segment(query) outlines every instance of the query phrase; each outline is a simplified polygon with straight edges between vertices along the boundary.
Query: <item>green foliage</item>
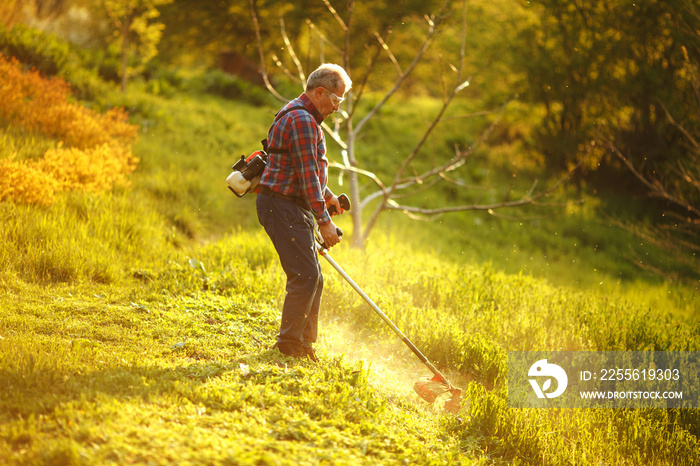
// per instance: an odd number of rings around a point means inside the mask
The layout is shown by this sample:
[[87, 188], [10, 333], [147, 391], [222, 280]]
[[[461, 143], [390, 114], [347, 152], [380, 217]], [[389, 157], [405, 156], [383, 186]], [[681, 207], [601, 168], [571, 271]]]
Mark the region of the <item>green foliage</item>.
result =
[[[162, 8], [162, 19], [168, 26], [163, 33], [163, 55], [173, 62], [212, 66], [217, 63], [221, 51], [235, 51], [257, 63], [258, 57], [255, 34], [249, 2], [231, 2], [224, 4], [217, 0], [203, 0], [195, 3], [185, 0], [176, 0]], [[322, 45], [319, 37], [307, 23], [307, 18], [337, 46], [344, 41], [342, 29], [324, 3], [317, 1], [290, 2], [285, 0], [264, 0], [256, 3], [256, 12], [261, 30], [261, 37], [266, 50], [277, 49], [285, 46], [280, 29], [280, 16], [284, 19], [286, 32], [299, 56], [303, 57], [303, 64], [308, 74], [323, 55], [325, 60], [340, 60], [332, 48]], [[395, 2], [352, 2], [353, 41], [359, 44], [366, 44], [368, 53], [373, 53], [379, 45], [374, 35], [375, 30], [388, 35], [387, 29], [394, 22], [392, 34], [399, 41], [407, 41], [406, 47], [400, 47], [399, 54], [400, 59], [413, 52], [416, 42], [412, 22], [417, 17], [421, 22], [424, 14], [436, 13], [441, 2], [434, 0], [427, 1], [402, 0]], [[352, 66], [357, 77], [365, 73], [366, 54], [362, 52], [354, 56]], [[331, 5], [344, 21], [348, 21], [350, 2], [338, 0]], [[271, 59], [267, 66], [274, 76], [284, 76]], [[277, 55], [291, 69], [295, 68], [286, 53]], [[382, 69], [393, 70], [393, 66], [388, 59], [381, 62]], [[206, 24], [206, 27], [193, 28], [192, 24]]]
[[140, 155], [140, 165], [144, 173], [134, 180], [135, 188], [156, 201], [165, 216], [190, 237], [197, 237], [238, 224], [248, 225], [254, 219], [254, 197], [238, 200], [226, 187], [225, 179], [236, 160], [260, 148], [260, 140], [265, 137], [267, 120], [275, 114], [273, 108], [256, 108], [239, 102], [222, 100], [203, 95], [178, 94], [176, 99], [167, 101], [142, 93], [138, 99], [128, 99], [126, 107], [136, 112], [136, 118], [142, 119], [145, 133], [134, 150]]
[[30, 131], [24, 128], [8, 125], [3, 122], [3, 126], [0, 129], [0, 159], [8, 158], [12, 155], [16, 156], [16, 160], [37, 159], [41, 158], [47, 150], [56, 146], [56, 141], [52, 138], [37, 132]]
[[[660, 464], [693, 464], [700, 453], [692, 421], [683, 423], [679, 430], [666, 430], [671, 418], [682, 416], [685, 411], [633, 410], [620, 415], [614, 410], [516, 410], [508, 407], [507, 396], [506, 350], [522, 351], [555, 348], [559, 350], [620, 350], [696, 351], [699, 343], [692, 327], [680, 322], [668, 313], [675, 305], [670, 301], [649, 308], [644, 296], [609, 299], [606, 295], [552, 287], [541, 281], [518, 276], [500, 274], [485, 266], [480, 268], [438, 261], [430, 251], [418, 251], [394, 237], [373, 241], [366, 255], [344, 250], [332, 254], [419, 347], [424, 349], [430, 359], [458, 372], [469, 381], [469, 422], [452, 426], [460, 437], [465, 451], [483, 453], [493, 460], [517, 464], [574, 464], [601, 461], [616, 464], [626, 461]], [[378, 333], [388, 339], [391, 333], [341, 281], [331, 276], [327, 288], [334, 318], [352, 322], [366, 338]], [[657, 314], [659, 309], [666, 309], [667, 313]], [[600, 426], [614, 426], [602, 431]], [[651, 432], [663, 432], [659, 437]]]
[[158, 7], [171, 3], [173, 0], [139, 0], [135, 1], [111, 0], [105, 0], [103, 4], [104, 10], [115, 32], [114, 41], [120, 49], [121, 59], [120, 75], [122, 79], [122, 92], [126, 92], [126, 85], [128, 77], [141, 72], [146, 64], [158, 54], [157, 46], [160, 40], [165, 25], [155, 20], [160, 16]]
[[[4, 227], [1, 232], [0, 263], [8, 276], [31, 282], [69, 282], [86, 280], [101, 283], [109, 283], [120, 280], [125, 270], [153, 259], [155, 254], [164, 251], [164, 245], [169, 240], [163, 220], [146, 205], [136, 205], [131, 202], [126, 191], [109, 194], [73, 194], [62, 197], [56, 205], [49, 209], [39, 209], [7, 202], [0, 205], [0, 213]], [[140, 251], [140, 244], [151, 244], [153, 255]]]
[[[618, 463], [691, 464], [698, 460], [697, 410], [517, 410], [507, 407], [505, 350], [550, 347], [569, 349], [641, 349], [639, 338], [665, 342], [655, 349], [698, 348], [697, 334], [686, 324], [669, 321], [660, 326], [643, 313], [641, 303], [550, 287], [543, 281], [503, 274], [490, 269], [450, 262], [394, 238], [378, 238], [366, 254], [341, 246], [332, 253], [425, 353], [469, 389], [459, 418], [434, 409], [412, 396], [397, 394], [412, 382], [404, 374], [394, 385], [382, 375], [382, 361], [388, 361], [388, 372], [397, 372], [397, 362], [414, 358], [404, 345], [390, 346], [391, 334], [336, 274], [327, 271], [320, 365], [292, 360], [267, 349], [275, 338], [284, 280], [273, 249], [262, 232], [237, 230], [215, 242], [190, 248], [189, 258], [181, 254], [155, 260], [132, 272], [135, 281], [122, 281], [116, 286], [69, 284], [42, 288], [3, 275], [0, 304], [6, 311], [0, 321], [0, 387], [3, 391], [0, 449], [4, 457], [32, 462], [50, 458], [68, 462], [145, 462], [156, 456], [164, 461], [297, 464], [324, 458], [333, 463], [373, 463], [469, 464], [480, 461], [520, 464]], [[352, 334], [335, 345], [348, 356], [339, 356], [330, 350], [331, 331]], [[617, 343], [609, 339], [622, 328], [637, 337]], [[376, 361], [372, 368], [353, 357], [365, 351]], [[668, 301], [653, 312], [671, 312]]]
[[71, 45], [66, 41], [22, 24], [15, 25], [11, 30], [0, 24], [0, 53], [17, 58], [25, 67], [35, 69], [45, 76], [60, 76], [70, 83], [73, 94], [79, 99], [94, 100], [106, 93], [108, 88], [96, 71], [90, 68], [91, 54]]
[[219, 70], [213, 70], [198, 76], [189, 81], [187, 86], [191, 91], [206, 93], [229, 99], [247, 102], [253, 105], [271, 105], [274, 103], [268, 91], [262, 88]]
[[[455, 430], [460, 432], [462, 443], [469, 450], [480, 449], [496, 460], [506, 460], [509, 464], [538, 465], [582, 464], [637, 464], [690, 465], [697, 461], [699, 445], [696, 438], [690, 433], [692, 422], [681, 426], [676, 419], [688, 416], [694, 418], [698, 414], [693, 410], [542, 410], [508, 408], [505, 393], [487, 392], [475, 384], [469, 386], [469, 398], [472, 402], [470, 423], [466, 426], [453, 426]], [[676, 446], [670, 449], [666, 448], [671, 442]]]
[[[144, 462], [156, 457], [162, 461], [252, 464], [298, 464], [321, 458], [334, 463], [391, 462], [398, 460], [433, 463], [458, 460], [459, 452], [451, 445], [426, 444], [425, 439], [441, 435], [431, 413], [416, 411], [407, 418], [402, 408], [391, 405], [368, 381], [369, 368], [330, 354], [318, 365], [291, 360], [265, 348], [272, 343], [278, 316], [264, 291], [255, 286], [223, 296], [213, 290], [204, 293], [197, 282], [200, 273], [190, 266], [178, 267], [181, 260], [159, 267], [160, 277], [143, 278], [141, 287], [55, 287], [48, 289], [11, 286], [1, 299], [6, 312], [0, 324], [0, 351], [5, 356], [0, 364], [0, 389], [11, 395], [3, 399], [0, 451], [5, 458], [34, 462], [48, 458], [68, 462]], [[260, 235], [238, 234], [224, 244], [199, 252], [205, 263], [224, 255], [230, 268], [216, 273], [235, 275], [259, 259]], [[241, 278], [260, 285], [272, 270], [264, 264], [256, 271], [241, 274]]]
[[[690, 2], [683, 0], [630, 5], [626, 2], [593, 1], [581, 7], [547, 0], [530, 2], [528, 8], [537, 16], [531, 27], [522, 28], [514, 49], [517, 59], [516, 69], [524, 70], [528, 79], [522, 90], [526, 100], [547, 106], [547, 115], [540, 127], [536, 149], [545, 154], [550, 162], [562, 166], [586, 150], [582, 146], [587, 140], [606, 138], [614, 141], [635, 164], [644, 167], [644, 173], [670, 174], [672, 166], [687, 155], [688, 149], [681, 136], [666, 117], [662, 109], [666, 107], [676, 120], [690, 128], [697, 128], [697, 105], [694, 99], [697, 79], [694, 72], [700, 62], [698, 36], [690, 31], [697, 29], [698, 19]], [[600, 149], [589, 165], [593, 171], [606, 154]], [[615, 161], [606, 160], [613, 165], [607, 169], [615, 168]]]
[[44, 75], [53, 76], [57, 75], [62, 71], [72, 67], [76, 67], [76, 63], [78, 51], [70, 46], [67, 42], [63, 41], [22, 24], [18, 24], [11, 29], [7, 29], [4, 25], [0, 25], [0, 52], [7, 56], [13, 56], [28, 67], [34, 68]]

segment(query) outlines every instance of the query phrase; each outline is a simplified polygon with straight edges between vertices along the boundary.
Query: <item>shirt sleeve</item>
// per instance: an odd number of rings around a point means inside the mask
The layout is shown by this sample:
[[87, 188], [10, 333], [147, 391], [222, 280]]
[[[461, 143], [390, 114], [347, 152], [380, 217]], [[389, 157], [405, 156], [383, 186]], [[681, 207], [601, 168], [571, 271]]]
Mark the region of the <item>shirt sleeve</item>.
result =
[[318, 174], [319, 170], [318, 158], [324, 154], [318, 154], [317, 142], [319, 138], [319, 127], [308, 114], [300, 112], [293, 116], [292, 129], [289, 141], [290, 152], [301, 189], [301, 194], [306, 198], [315, 217], [320, 226], [331, 221], [330, 217], [325, 206], [324, 193]]

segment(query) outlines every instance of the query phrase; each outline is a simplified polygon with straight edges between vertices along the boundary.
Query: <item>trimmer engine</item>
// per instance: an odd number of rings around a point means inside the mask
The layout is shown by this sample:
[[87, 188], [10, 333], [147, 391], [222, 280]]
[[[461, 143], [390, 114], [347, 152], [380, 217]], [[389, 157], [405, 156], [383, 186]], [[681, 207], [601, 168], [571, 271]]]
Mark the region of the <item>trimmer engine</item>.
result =
[[243, 156], [232, 166], [233, 172], [227, 177], [227, 183], [228, 187], [236, 196], [241, 197], [247, 193], [256, 189], [260, 180], [262, 174], [265, 168], [268, 155], [263, 151], [256, 151], [247, 157]]

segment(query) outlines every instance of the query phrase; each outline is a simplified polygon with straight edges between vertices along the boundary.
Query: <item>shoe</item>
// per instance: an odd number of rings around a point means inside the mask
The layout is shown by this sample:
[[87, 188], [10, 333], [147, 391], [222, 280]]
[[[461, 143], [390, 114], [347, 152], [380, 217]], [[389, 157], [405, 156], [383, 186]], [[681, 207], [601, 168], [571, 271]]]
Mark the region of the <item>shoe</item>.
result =
[[318, 362], [319, 361], [314, 349], [310, 346], [305, 346], [303, 347], [306, 352], [307, 357], [314, 362]]
[[308, 354], [306, 350], [302, 345], [298, 343], [288, 342], [277, 342], [273, 345], [272, 349], [277, 348], [282, 354], [293, 357], [300, 358], [308, 357]]

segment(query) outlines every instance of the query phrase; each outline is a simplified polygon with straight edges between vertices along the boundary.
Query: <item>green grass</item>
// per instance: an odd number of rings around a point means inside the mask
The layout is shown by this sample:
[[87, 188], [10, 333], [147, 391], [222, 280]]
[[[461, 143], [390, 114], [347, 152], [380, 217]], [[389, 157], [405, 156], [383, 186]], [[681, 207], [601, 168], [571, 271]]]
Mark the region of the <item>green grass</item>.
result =
[[[274, 296], [278, 294], [280, 273], [271, 261], [273, 254], [257, 237], [238, 235], [227, 246], [226, 267], [206, 274], [208, 291], [203, 291], [202, 271], [183, 259], [162, 265], [150, 277], [124, 287], [58, 285], [50, 288], [6, 283], [1, 305], [5, 312], [0, 328], [0, 350], [4, 356], [0, 365], [0, 389], [7, 395], [2, 402], [0, 456], [22, 463], [96, 464], [106, 462], [168, 463], [311, 464], [325, 460], [339, 465], [402, 458], [414, 463], [433, 456], [437, 464], [459, 456], [454, 440], [443, 445], [424, 440], [442, 436], [441, 416], [434, 416], [429, 408], [389, 397], [368, 383], [368, 363], [351, 363], [340, 354], [322, 352], [324, 361], [319, 365], [292, 360], [266, 348], [273, 342], [278, 318]], [[214, 265], [225, 251], [216, 244], [201, 253]]]
[[205, 95], [179, 94], [173, 99], [161, 98], [134, 91], [134, 97], [116, 101], [134, 112], [136, 121], [144, 128], [142, 135], [134, 150], [140, 156], [141, 164], [133, 182], [136, 191], [153, 200], [156, 207], [183, 233], [190, 237], [205, 236], [237, 224], [250, 224], [251, 211], [249, 199], [237, 203], [226, 187], [225, 180], [230, 172], [230, 167], [243, 155], [261, 149], [260, 140], [266, 136], [266, 128], [277, 109], [270, 107], [258, 107]]
[[8, 203], [0, 203], [0, 217], [3, 221], [4, 227], [0, 234], [3, 245], [0, 249], [0, 261], [3, 265], [3, 273], [31, 282], [47, 283], [81, 281], [85, 280], [104, 283], [118, 282], [125, 273], [145, 262], [149, 263], [160, 253], [172, 246], [174, 233], [170, 231], [164, 219], [146, 205], [134, 203], [128, 191], [116, 191], [107, 195], [67, 194], [49, 208], [38, 208]]
[[691, 464], [700, 459], [697, 410], [515, 410], [507, 407], [505, 356], [508, 350], [698, 350], [698, 327], [662, 317], [674, 307], [648, 309], [639, 303], [562, 289], [530, 277], [505, 274], [491, 268], [450, 263], [405, 245], [401, 253], [397, 239], [379, 235], [366, 253], [343, 246], [332, 254], [428, 356], [466, 388], [469, 396], [458, 418], [411, 395], [410, 385], [421, 372], [409, 352], [328, 266], [319, 365], [291, 360], [267, 349], [275, 338], [284, 277], [262, 232], [248, 233], [239, 230], [181, 256], [153, 263], [134, 278], [111, 286], [90, 283], [41, 286], [4, 280], [1, 306], [5, 312], [0, 323], [0, 390], [6, 394], [2, 402], [0, 456], [25, 464], [45, 463], [88, 464], [115, 462], [277, 464], [456, 463], [473, 464], [505, 461], [526, 464], [581, 464], [593, 460], [607, 464]]
[[0, 158], [4, 159], [12, 157], [16, 160], [36, 159], [41, 158], [47, 150], [56, 147], [56, 142], [41, 134], [14, 127], [0, 120]]
[[[0, 203], [0, 463], [19, 464], [645, 464], [691, 465], [700, 461], [698, 410], [512, 410], [507, 403], [507, 352], [511, 350], [700, 350], [696, 287], [665, 282], [631, 263], [630, 256], [664, 257], [602, 221], [594, 204], [525, 214], [538, 220], [514, 221], [475, 212], [441, 217], [429, 222], [411, 221], [397, 213], [385, 214], [363, 252], [342, 243], [331, 254], [423, 352], [467, 392], [463, 408], [457, 417], [417, 399], [410, 386], [428, 371], [326, 263], [319, 364], [293, 360], [268, 349], [275, 339], [285, 282], [274, 251], [255, 218], [254, 196], [237, 199], [223, 186], [230, 166], [239, 155], [256, 149], [275, 108], [261, 108], [204, 95], [175, 93], [170, 97], [155, 97], [136, 89], [126, 96], [110, 96], [105, 100], [126, 106], [143, 130], [134, 154], [142, 160], [130, 187], [103, 194], [69, 193], [48, 209]], [[48, 142], [7, 131], [1, 135], [18, 147], [44, 147]], [[351, 235], [350, 218], [339, 218], [338, 224]], [[506, 175], [491, 167], [493, 182]]]

